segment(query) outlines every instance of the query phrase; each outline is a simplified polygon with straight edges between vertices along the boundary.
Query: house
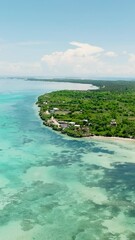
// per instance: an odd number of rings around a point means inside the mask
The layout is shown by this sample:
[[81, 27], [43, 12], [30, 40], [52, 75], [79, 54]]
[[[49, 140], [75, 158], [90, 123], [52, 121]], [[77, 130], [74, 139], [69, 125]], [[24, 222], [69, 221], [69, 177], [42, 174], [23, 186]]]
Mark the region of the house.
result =
[[52, 109], [51, 108], [49, 112], [52, 114], [54, 113], [54, 110]]
[[59, 111], [59, 108], [53, 108], [54, 111]]
[[87, 119], [83, 119], [83, 122], [88, 123], [88, 120]]
[[84, 125], [88, 125], [88, 120], [87, 119], [83, 119], [83, 123]]
[[70, 125], [73, 126], [75, 125], [75, 122], [69, 122]]
[[68, 124], [66, 123], [61, 123], [60, 126], [63, 130], [64, 129], [68, 127]]
[[117, 126], [117, 123], [115, 119], [112, 119], [110, 123], [111, 126]]
[[60, 127], [60, 125], [56, 119], [52, 116], [51, 119], [50, 118], [47, 122], [50, 126], [50, 124], [54, 125], [58, 127]]
[[50, 109], [50, 113], [52, 114], [56, 112], [57, 111], [59, 111], [59, 108], [52, 108], [54, 109]]
[[73, 126], [76, 128], [80, 128], [80, 125], [76, 124]]
[[47, 115], [49, 115], [50, 114], [48, 110], [46, 110], [45, 113]]

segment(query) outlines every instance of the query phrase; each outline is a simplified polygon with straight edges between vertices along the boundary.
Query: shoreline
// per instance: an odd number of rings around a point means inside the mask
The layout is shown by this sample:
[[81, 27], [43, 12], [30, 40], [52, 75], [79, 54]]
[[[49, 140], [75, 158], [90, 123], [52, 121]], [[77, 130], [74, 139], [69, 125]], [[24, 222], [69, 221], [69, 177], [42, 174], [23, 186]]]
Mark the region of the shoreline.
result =
[[41, 118], [40, 113], [40, 107], [37, 107], [37, 115], [41, 121], [43, 125], [43, 127], [48, 127], [46, 128], [50, 129], [56, 133], [60, 134], [64, 136], [67, 136], [71, 138], [78, 139], [86, 139], [90, 140], [89, 139], [102, 141], [103, 140], [116, 141], [133, 142], [131, 143], [135, 142], [135, 138], [131, 138], [117, 137], [100, 136], [92, 135], [94, 136], [90, 135], [92, 136], [83, 136], [79, 137], [75, 136], [65, 133], [64, 133], [61, 131], [59, 131], [55, 129], [51, 126], [50, 126]]
[[39, 114], [39, 117], [43, 125], [43, 127], [45, 127], [49, 129], [57, 134], [59, 134], [64, 137], [65, 136], [66, 138], [66, 136], [70, 138], [70, 139], [81, 140], [91, 140], [104, 141], [102, 140], [107, 141], [119, 141], [130, 142], [135, 143], [135, 139], [131, 138], [114, 137], [100, 136], [87, 136], [77, 137], [73, 136], [63, 133], [60, 131], [58, 131], [52, 128], [52, 127], [45, 124], [44, 125], [44, 121], [41, 118]]
[[89, 137], [84, 137], [82, 138], [88, 139], [101, 140], [112, 140], [115, 141], [113, 140], [120, 141], [126, 141], [135, 142], [135, 139], [129, 138], [115, 137], [100, 136], [91, 136]]
[[[61, 134], [71, 136], [69, 137], [78, 138], [101, 140], [126, 141], [135, 142], [135, 124], [133, 117], [124, 117], [129, 115], [130, 110], [130, 115], [134, 116], [135, 112], [133, 101], [132, 101], [130, 105], [129, 92], [126, 92], [124, 88], [120, 91], [121, 97], [119, 100], [119, 93], [111, 86], [112, 91], [108, 96], [108, 90], [101, 91], [86, 91], [82, 92], [75, 90], [61, 90], [42, 95], [38, 97], [37, 104], [39, 108], [39, 115], [42, 120], [44, 125], [51, 127], [55, 131], [61, 132]], [[117, 107], [116, 113], [113, 116], [114, 106]], [[125, 109], [125, 106], [127, 110], [123, 113], [120, 108]], [[134, 101], [134, 96], [133, 92], [130, 92], [132, 97]], [[129, 101], [129, 107], [124, 103]], [[115, 102], [117, 98], [117, 105]], [[120, 100], [124, 98], [124, 101]]]
[[89, 139], [94, 140], [96, 140], [100, 141], [102, 140], [109, 141], [107, 140], [112, 141], [121, 141], [128, 142], [126, 141], [134, 143], [135, 141], [135, 139], [131, 138], [114, 137], [100, 136], [89, 136], [77, 137], [71, 136], [67, 134], [62, 133], [61, 131], [57, 131], [50, 126], [47, 126], [42, 119], [39, 113], [40, 111], [39, 109], [41, 108], [37, 106], [35, 109], [37, 111], [35, 111], [37, 116], [41, 122], [43, 127], [45, 127], [49, 129], [57, 134], [59, 134], [63, 136], [66, 136], [72, 139], [72, 138], [78, 140], [82, 140], [80, 139], [84, 140], [84, 139], [88, 140], [86, 139], [91, 140]]

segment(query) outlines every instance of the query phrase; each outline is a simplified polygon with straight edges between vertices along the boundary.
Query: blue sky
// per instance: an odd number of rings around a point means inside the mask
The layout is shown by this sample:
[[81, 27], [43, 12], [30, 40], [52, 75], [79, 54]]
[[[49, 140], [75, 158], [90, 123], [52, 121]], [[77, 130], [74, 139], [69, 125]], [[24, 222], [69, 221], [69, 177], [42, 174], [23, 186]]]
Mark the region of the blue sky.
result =
[[134, 13], [135, 5], [135, 0], [58, 0], [4, 0], [0, 0], [0, 75], [14, 75], [59, 76], [95, 77], [102, 76], [135, 77], [135, 15]]

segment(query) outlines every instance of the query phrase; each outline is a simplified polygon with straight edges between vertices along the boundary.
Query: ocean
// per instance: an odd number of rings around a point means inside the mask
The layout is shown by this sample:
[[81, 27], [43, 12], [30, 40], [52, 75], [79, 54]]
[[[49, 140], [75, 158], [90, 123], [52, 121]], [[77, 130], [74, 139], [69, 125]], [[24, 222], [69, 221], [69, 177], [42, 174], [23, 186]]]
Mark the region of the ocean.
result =
[[135, 240], [135, 142], [120, 140], [76, 139], [66, 136], [60, 134], [43, 125], [38, 115], [38, 109], [35, 103], [38, 96], [44, 93], [60, 89], [86, 89], [92, 86], [87, 85], [67, 83], [32, 82], [17, 78], [0, 78], [0, 240], [109, 240]]

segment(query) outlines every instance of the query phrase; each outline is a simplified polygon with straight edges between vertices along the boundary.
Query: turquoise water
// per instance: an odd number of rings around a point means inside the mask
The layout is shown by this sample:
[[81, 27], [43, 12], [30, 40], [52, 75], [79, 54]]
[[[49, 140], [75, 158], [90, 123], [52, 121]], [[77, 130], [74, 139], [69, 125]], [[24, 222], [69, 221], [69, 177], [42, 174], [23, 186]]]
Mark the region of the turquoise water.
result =
[[0, 82], [0, 240], [106, 240], [110, 239], [121, 240], [135, 240], [135, 143], [128, 141], [104, 140], [73, 139], [59, 134], [43, 126], [39, 118], [35, 104], [38, 95], [42, 93], [58, 89], [69, 88], [83, 88], [89, 86], [68, 84], [25, 82], [27, 81], [16, 79], [1, 79]]

